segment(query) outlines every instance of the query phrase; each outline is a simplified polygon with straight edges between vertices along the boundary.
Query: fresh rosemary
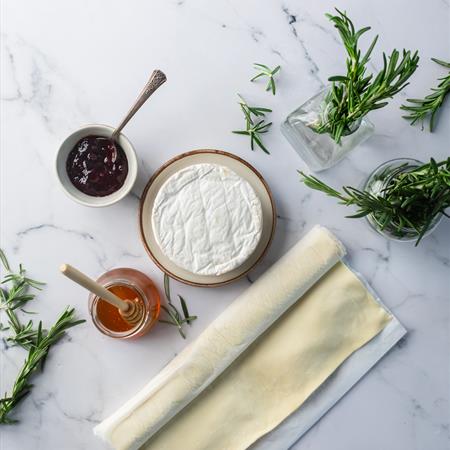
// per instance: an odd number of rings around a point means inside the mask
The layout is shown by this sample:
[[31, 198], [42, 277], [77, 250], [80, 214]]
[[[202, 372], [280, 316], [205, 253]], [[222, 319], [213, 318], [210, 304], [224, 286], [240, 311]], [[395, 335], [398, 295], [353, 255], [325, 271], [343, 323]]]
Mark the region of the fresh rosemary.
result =
[[326, 15], [338, 31], [345, 47], [347, 54], [346, 64], [347, 70], [346, 75], [338, 75], [328, 78], [332, 83], [331, 89], [325, 98], [323, 112], [318, 121], [311, 126], [317, 133], [327, 133], [339, 144], [342, 137], [354, 131], [354, 125], [372, 110], [379, 109], [389, 104], [385, 100], [391, 98], [407, 85], [407, 81], [417, 68], [419, 57], [417, 51], [413, 53], [404, 50], [401, 57], [398, 50], [393, 50], [388, 58], [383, 52], [383, 68], [376, 76], [367, 73], [366, 67], [379, 36], [375, 37], [363, 56], [357, 44], [361, 36], [372, 28], [368, 27], [357, 30], [345, 12], [336, 9], [338, 15]]
[[25, 270], [22, 265], [19, 265], [19, 270], [17, 274], [12, 272], [4, 252], [0, 248], [0, 260], [7, 273], [3, 278], [1, 282], [2, 285], [9, 284], [9, 289], [4, 288], [0, 289], [0, 310], [4, 311], [8, 320], [8, 326], [2, 325], [2, 331], [11, 330], [12, 334], [5, 340], [12, 345], [18, 345], [27, 350], [35, 343], [37, 336], [37, 332], [31, 320], [25, 325], [21, 323], [16, 313], [17, 309], [25, 313], [30, 314], [30, 312], [23, 310], [24, 306], [30, 301], [34, 299], [35, 295], [29, 292], [30, 288], [40, 290], [44, 283], [32, 279], [26, 276]]
[[354, 205], [358, 207], [357, 213], [346, 217], [353, 218], [359, 218], [370, 215], [374, 218], [378, 226], [383, 230], [388, 227], [394, 231], [400, 237], [406, 228], [413, 230], [417, 236], [416, 247], [439, 214], [449, 217], [445, 210], [450, 206], [450, 157], [449, 159], [437, 163], [431, 158], [429, 163], [404, 171], [405, 166], [399, 168], [378, 195], [349, 186], [343, 187], [343, 192], [338, 192], [315, 177], [299, 172], [306, 186], [324, 193], [339, 200], [339, 203], [347, 206]]
[[29, 288], [40, 289], [44, 283], [26, 277], [25, 272], [21, 264], [18, 273], [12, 272], [4, 253], [0, 249], [0, 259], [7, 273], [0, 284], [4, 285], [9, 284], [9, 289], [2, 287], [0, 291], [0, 309], [6, 312], [9, 327], [2, 325], [0, 330], [5, 331], [9, 330], [13, 333], [5, 340], [10, 344], [20, 346], [28, 351], [25, 361], [16, 378], [11, 392], [0, 399], [0, 424], [10, 424], [18, 422], [10, 416], [14, 409], [29, 393], [34, 385], [30, 383], [30, 378], [38, 368], [42, 370], [50, 348], [64, 335], [66, 330], [83, 322], [75, 319], [75, 309], [67, 308], [49, 330], [44, 330], [41, 320], [35, 329], [32, 319], [24, 326], [15, 312], [19, 309], [26, 313], [22, 308], [27, 302], [34, 299], [35, 295], [29, 293]]
[[265, 153], [270, 154], [270, 153], [262, 142], [261, 134], [267, 133], [273, 122], [266, 123], [264, 118], [267, 112], [268, 113], [273, 111], [268, 108], [249, 106], [243, 98], [239, 94], [239, 104], [245, 116], [246, 128], [245, 130], [241, 130], [233, 131], [234, 134], [246, 135], [250, 137], [250, 146], [253, 151], [255, 142]]
[[190, 316], [187, 305], [184, 299], [181, 295], [178, 295], [184, 318], [183, 318], [181, 314], [171, 300], [170, 289], [170, 279], [168, 275], [164, 273], [164, 288], [165, 294], [167, 301], [167, 305], [161, 305], [161, 308], [165, 311], [168, 316], [168, 319], [159, 319], [159, 322], [175, 326], [177, 327], [180, 334], [186, 340], [186, 336], [183, 330], [183, 324], [187, 323], [189, 326], [198, 316]]
[[[437, 80], [441, 82], [435, 88], [431, 88], [432, 93], [428, 95], [423, 99], [407, 99], [407, 101], [413, 105], [402, 105], [401, 109], [409, 113], [403, 117], [411, 122], [412, 125], [419, 121], [422, 123], [422, 130], [423, 128], [423, 123], [426, 117], [430, 116], [429, 128], [431, 133], [434, 130], [436, 121], [436, 115], [443, 103], [445, 98], [450, 91], [450, 70], [447, 75]], [[433, 58], [431, 58], [433, 61], [442, 66], [450, 69], [450, 63]]]
[[276, 86], [274, 77], [277, 72], [281, 69], [281, 66], [277, 66], [273, 69], [271, 69], [267, 66], [263, 64], [258, 63], [254, 63], [254, 68], [259, 71], [250, 81], [252, 82], [256, 80], [261, 77], [268, 77], [268, 80], [265, 91], [271, 91], [274, 96], [276, 93]]

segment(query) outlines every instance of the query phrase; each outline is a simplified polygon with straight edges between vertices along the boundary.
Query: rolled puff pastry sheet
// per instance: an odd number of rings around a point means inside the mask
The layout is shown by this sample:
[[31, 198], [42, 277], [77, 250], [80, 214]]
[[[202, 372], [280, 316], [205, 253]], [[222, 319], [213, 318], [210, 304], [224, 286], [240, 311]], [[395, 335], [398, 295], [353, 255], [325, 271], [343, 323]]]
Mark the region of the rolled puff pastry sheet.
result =
[[118, 450], [182, 448], [186, 450], [216, 449], [237, 450], [246, 448], [257, 439], [272, 429], [291, 413], [354, 351], [378, 333], [390, 319], [389, 313], [379, 306], [352, 272], [339, 262], [346, 250], [326, 228], [316, 226], [301, 240], [242, 294], [188, 347], [181, 353], [146, 386], [115, 413], [95, 428], [94, 432]]

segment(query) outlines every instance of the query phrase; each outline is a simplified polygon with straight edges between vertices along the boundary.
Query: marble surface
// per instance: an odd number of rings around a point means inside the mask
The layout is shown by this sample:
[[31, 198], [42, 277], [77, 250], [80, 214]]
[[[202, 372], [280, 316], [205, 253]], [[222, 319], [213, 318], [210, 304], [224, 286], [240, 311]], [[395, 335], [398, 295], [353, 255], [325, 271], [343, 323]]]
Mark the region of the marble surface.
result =
[[[281, 119], [322, 87], [329, 76], [343, 69], [343, 48], [325, 15], [335, 5], [347, 10], [358, 26], [371, 25], [380, 36], [372, 68], [380, 68], [380, 50], [405, 47], [420, 50], [421, 64], [410, 85], [383, 110], [370, 114], [377, 130], [374, 136], [337, 167], [323, 174], [324, 179], [335, 186], [360, 183], [376, 165], [394, 157], [439, 158], [448, 157], [450, 102], [445, 105], [437, 131], [433, 135], [400, 119], [399, 105], [406, 97], [422, 96], [443, 71], [429, 60], [430, 56], [450, 60], [450, 11], [449, 0], [357, 2], [275, 0], [268, 2], [229, 0], [88, 1], [8, 0], [1, 1], [1, 244], [15, 266], [22, 261], [34, 277], [49, 283], [33, 307], [49, 325], [66, 304], [74, 305], [82, 316], [88, 319], [86, 293], [57, 273], [61, 262], [69, 262], [94, 276], [114, 266], [131, 266], [151, 275], [162, 289], [162, 275], [145, 253], [138, 236], [137, 215], [139, 192], [153, 171], [168, 159], [184, 151], [200, 148], [221, 148], [243, 157], [260, 170], [273, 190], [279, 216], [275, 239], [267, 256], [249, 278], [254, 279], [317, 222], [330, 227], [347, 245], [352, 266], [363, 274], [408, 329], [410, 334], [389, 354], [293, 448], [297, 450], [391, 450], [444, 450], [450, 447], [450, 339], [450, 223], [443, 221], [436, 231], [417, 248], [410, 244], [390, 242], [372, 232], [364, 221], [345, 219], [346, 209], [299, 183], [296, 170], [305, 166], [278, 130]], [[92, 427], [118, 407], [188, 343], [194, 339], [250, 282], [246, 278], [230, 286], [207, 291], [172, 282], [173, 293], [182, 293], [198, 318], [184, 342], [173, 328], [160, 324], [147, 337], [135, 342], [115, 342], [99, 334], [89, 322], [71, 331], [69, 338], [52, 350], [43, 375], [35, 377], [35, 389], [17, 410], [18, 425], [0, 428], [0, 450], [99, 450], [105, 447], [91, 434]], [[60, 141], [75, 128], [88, 123], [117, 124], [154, 68], [162, 68], [169, 80], [125, 129], [140, 155], [139, 181], [134, 193], [116, 205], [105, 209], [90, 209], [73, 203], [59, 188], [54, 173], [54, 155]], [[250, 150], [245, 138], [230, 133], [244, 122], [235, 99], [238, 91], [257, 104], [273, 107], [274, 130], [265, 138], [272, 155]], [[264, 92], [262, 84], [247, 82], [253, 74], [251, 63], [282, 64], [277, 96]], [[25, 354], [1, 343], [1, 392], [8, 390]]]

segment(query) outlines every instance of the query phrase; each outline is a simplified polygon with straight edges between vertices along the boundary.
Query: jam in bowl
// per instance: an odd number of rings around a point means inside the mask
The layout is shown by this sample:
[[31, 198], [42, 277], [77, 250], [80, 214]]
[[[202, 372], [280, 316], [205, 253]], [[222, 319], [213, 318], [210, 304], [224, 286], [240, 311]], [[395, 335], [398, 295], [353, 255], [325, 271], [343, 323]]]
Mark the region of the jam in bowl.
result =
[[125, 154], [121, 146], [117, 143], [113, 143], [109, 138], [98, 136], [88, 136], [79, 140], [69, 154], [66, 163], [66, 169], [70, 180], [76, 188], [88, 195], [101, 197], [112, 194], [121, 188], [125, 181], [128, 171], [128, 162]]
[[114, 144], [110, 138], [114, 128], [102, 125], [89, 125], [78, 130], [65, 139], [58, 151], [56, 162], [57, 176], [64, 190], [73, 200], [88, 206], [106, 206], [117, 202], [129, 193], [133, 186], [137, 175], [137, 158], [133, 147], [127, 138], [122, 133]]

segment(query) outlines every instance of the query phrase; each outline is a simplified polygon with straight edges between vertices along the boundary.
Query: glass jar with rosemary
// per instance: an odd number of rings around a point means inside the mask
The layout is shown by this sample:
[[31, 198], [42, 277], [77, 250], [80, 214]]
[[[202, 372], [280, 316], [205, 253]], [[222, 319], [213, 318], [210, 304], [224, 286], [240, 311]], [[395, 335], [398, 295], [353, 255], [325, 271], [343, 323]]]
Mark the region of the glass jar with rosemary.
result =
[[327, 100], [332, 90], [332, 86], [328, 86], [311, 98], [290, 114], [281, 125], [281, 130], [283, 134], [310, 169], [317, 172], [330, 168], [346, 156], [349, 152], [369, 138], [374, 132], [374, 125], [366, 117], [360, 118], [349, 124], [347, 129], [343, 132], [338, 143], [326, 133], [317, 131], [319, 126], [327, 121], [332, 109], [332, 104]]
[[[415, 159], [404, 158], [388, 161], [376, 168], [366, 181], [363, 190], [375, 197], [383, 198], [389, 204], [398, 208], [398, 213], [391, 216], [377, 210], [365, 217], [375, 231], [392, 239], [406, 241], [419, 240], [433, 231], [442, 218], [443, 209], [450, 204], [450, 178], [447, 179], [447, 192], [445, 196], [445, 186], [435, 180], [434, 171], [430, 164], [425, 164]], [[441, 205], [440, 199], [445, 200]], [[450, 170], [450, 165], [446, 168]]]
[[383, 52], [383, 66], [379, 74], [367, 73], [367, 66], [379, 36], [375, 37], [364, 54], [359, 47], [359, 38], [371, 28], [369, 27], [356, 30], [352, 22], [344, 12], [337, 10], [337, 15], [326, 15], [338, 31], [347, 52], [346, 65], [347, 71], [345, 75], [336, 75], [328, 78], [332, 84], [316, 95], [290, 114], [282, 125], [282, 131], [286, 138], [305, 161], [311, 170], [318, 171], [327, 169], [335, 165], [350, 151], [367, 139], [374, 132], [374, 127], [366, 116], [370, 111], [382, 108], [388, 104], [388, 100], [408, 85], [407, 81], [417, 68], [419, 57], [417, 53], [404, 50], [401, 54], [396, 48], [388, 57]]
[[356, 213], [346, 217], [353, 218], [365, 217], [373, 229], [384, 236], [392, 239], [404, 241], [415, 240], [417, 246], [422, 239], [434, 230], [443, 216], [449, 217], [446, 209], [450, 207], [450, 158], [439, 163], [432, 159], [426, 164], [416, 160], [404, 158], [391, 160], [377, 167], [368, 178], [361, 189], [348, 186], [343, 187], [343, 192], [337, 191], [313, 176], [309, 176], [301, 172], [302, 180], [308, 187], [321, 191], [340, 200], [345, 206], [356, 205], [358, 209]]

